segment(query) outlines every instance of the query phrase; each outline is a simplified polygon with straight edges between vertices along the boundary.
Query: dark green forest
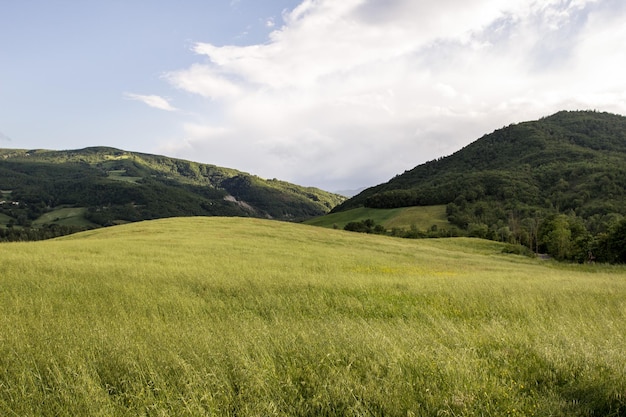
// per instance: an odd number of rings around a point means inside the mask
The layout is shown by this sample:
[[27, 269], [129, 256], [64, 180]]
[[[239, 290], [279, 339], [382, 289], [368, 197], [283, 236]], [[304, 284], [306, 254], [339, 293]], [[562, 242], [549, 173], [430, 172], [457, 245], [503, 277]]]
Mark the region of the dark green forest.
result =
[[563, 111], [539, 120], [511, 125], [484, 136], [452, 155], [422, 164], [380, 185], [368, 189], [334, 208], [333, 212], [359, 207], [389, 208], [446, 204], [449, 222], [454, 226], [453, 234], [479, 237], [526, 246], [535, 253], [546, 253], [559, 260], [579, 261], [626, 262], [626, 117], [591, 111]]
[[[67, 151], [0, 149], [0, 240], [31, 240], [52, 237], [85, 229], [150, 219], [185, 216], [231, 216], [254, 217], [291, 221], [300, 221], [325, 214], [345, 198], [315, 188], [303, 187], [277, 180], [267, 180], [236, 170], [160, 156], [138, 153], [103, 147]], [[55, 219], [54, 212], [67, 207], [84, 209], [81, 216], [71, 219]]]

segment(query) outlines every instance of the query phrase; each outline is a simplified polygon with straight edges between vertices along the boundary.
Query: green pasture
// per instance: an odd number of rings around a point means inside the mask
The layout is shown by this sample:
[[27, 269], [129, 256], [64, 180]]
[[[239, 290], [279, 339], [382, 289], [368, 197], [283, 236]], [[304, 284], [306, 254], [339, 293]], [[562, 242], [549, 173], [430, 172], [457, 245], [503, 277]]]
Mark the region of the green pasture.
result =
[[239, 218], [187, 218], [150, 221], [88, 231], [48, 241], [0, 244], [0, 416], [571, 416], [620, 416], [626, 413], [626, 268], [617, 266], [560, 264], [501, 253], [502, 244], [469, 238], [416, 240], [353, 233], [291, 223]]
[[378, 224], [382, 225], [389, 230], [395, 228], [408, 230], [414, 227], [423, 231], [430, 230], [433, 225], [439, 228], [445, 228], [449, 226], [446, 214], [446, 209], [444, 205], [434, 206], [410, 207], [391, 209], [378, 209], [362, 207], [341, 212], [333, 213], [306, 221], [306, 224], [330, 228], [334, 227], [342, 229], [350, 222], [357, 222], [368, 219], [372, 219]]
[[33, 222], [33, 226], [37, 226], [45, 224], [57, 224], [69, 226], [88, 226], [93, 225], [83, 217], [87, 211], [87, 208], [81, 207], [61, 207], [45, 213]]
[[425, 231], [431, 229], [433, 225], [439, 228], [445, 228], [450, 226], [447, 218], [445, 205], [433, 206], [409, 207], [401, 209], [397, 214], [386, 221], [383, 225], [388, 229], [398, 228], [401, 229], [409, 229], [416, 226], [418, 230]]
[[127, 171], [124, 169], [120, 170], [111, 170], [107, 171], [108, 178], [119, 181], [135, 183], [144, 178], [140, 177], [127, 176]]

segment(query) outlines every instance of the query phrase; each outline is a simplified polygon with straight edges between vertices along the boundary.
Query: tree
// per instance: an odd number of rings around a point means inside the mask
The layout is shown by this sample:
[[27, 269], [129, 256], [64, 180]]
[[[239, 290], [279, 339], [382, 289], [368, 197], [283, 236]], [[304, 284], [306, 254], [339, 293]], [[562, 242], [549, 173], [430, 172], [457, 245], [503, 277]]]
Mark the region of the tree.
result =
[[562, 260], [568, 259], [571, 255], [572, 243], [571, 239], [572, 235], [569, 226], [567, 215], [556, 215], [547, 223], [547, 231], [544, 236], [544, 240], [548, 253], [557, 259]]
[[535, 216], [526, 218], [522, 220], [522, 226], [526, 231], [528, 235], [528, 245], [530, 249], [536, 253], [538, 253], [538, 237], [541, 220], [536, 213]]
[[616, 225], [607, 235], [607, 245], [606, 245], [610, 262], [626, 263], [626, 219], [624, 219]]
[[471, 237], [476, 237], [486, 239], [489, 232], [489, 228], [486, 224], [480, 223], [470, 223], [468, 226], [468, 235]]

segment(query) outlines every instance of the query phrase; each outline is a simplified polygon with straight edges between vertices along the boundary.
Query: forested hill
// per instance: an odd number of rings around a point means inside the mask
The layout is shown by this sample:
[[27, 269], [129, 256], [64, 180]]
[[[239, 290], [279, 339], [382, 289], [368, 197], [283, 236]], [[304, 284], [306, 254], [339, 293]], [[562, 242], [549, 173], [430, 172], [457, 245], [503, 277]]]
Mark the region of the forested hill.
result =
[[8, 229], [19, 230], [48, 229], [52, 226], [69, 228], [94, 227], [139, 220], [178, 216], [246, 216], [297, 221], [324, 214], [345, 198], [314, 188], [307, 188], [277, 180], [267, 180], [236, 170], [161, 156], [139, 153], [104, 147], [94, 147], [79, 150], [63, 151], [0, 149], [0, 232], [8, 233]]
[[335, 212], [363, 206], [377, 208], [446, 204], [449, 221], [461, 229], [481, 237], [500, 238], [511, 233], [516, 241], [524, 241], [524, 235], [533, 234], [519, 225], [544, 223], [544, 227], [552, 227], [551, 223], [542, 220], [552, 220], [559, 214], [567, 217], [571, 234], [583, 226], [593, 237], [605, 232], [626, 214], [626, 117], [607, 113], [584, 111], [567, 112], [563, 111], [539, 120], [511, 125], [484, 136], [452, 155], [420, 165], [388, 182], [366, 190], [335, 208]]

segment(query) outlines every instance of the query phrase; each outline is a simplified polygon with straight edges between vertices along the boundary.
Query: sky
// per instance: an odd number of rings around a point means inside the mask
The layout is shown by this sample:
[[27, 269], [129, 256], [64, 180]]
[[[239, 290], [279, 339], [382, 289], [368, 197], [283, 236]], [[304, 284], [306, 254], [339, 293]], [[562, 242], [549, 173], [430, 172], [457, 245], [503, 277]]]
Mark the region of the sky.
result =
[[488, 133], [508, 125], [547, 116], [561, 110], [597, 110], [626, 115], [626, 1], [619, 0], [0, 0], [0, 148], [60, 150], [104, 146], [174, 157], [241, 170], [265, 178], [273, 178], [332, 191], [374, 186], [425, 162], [451, 154]]

